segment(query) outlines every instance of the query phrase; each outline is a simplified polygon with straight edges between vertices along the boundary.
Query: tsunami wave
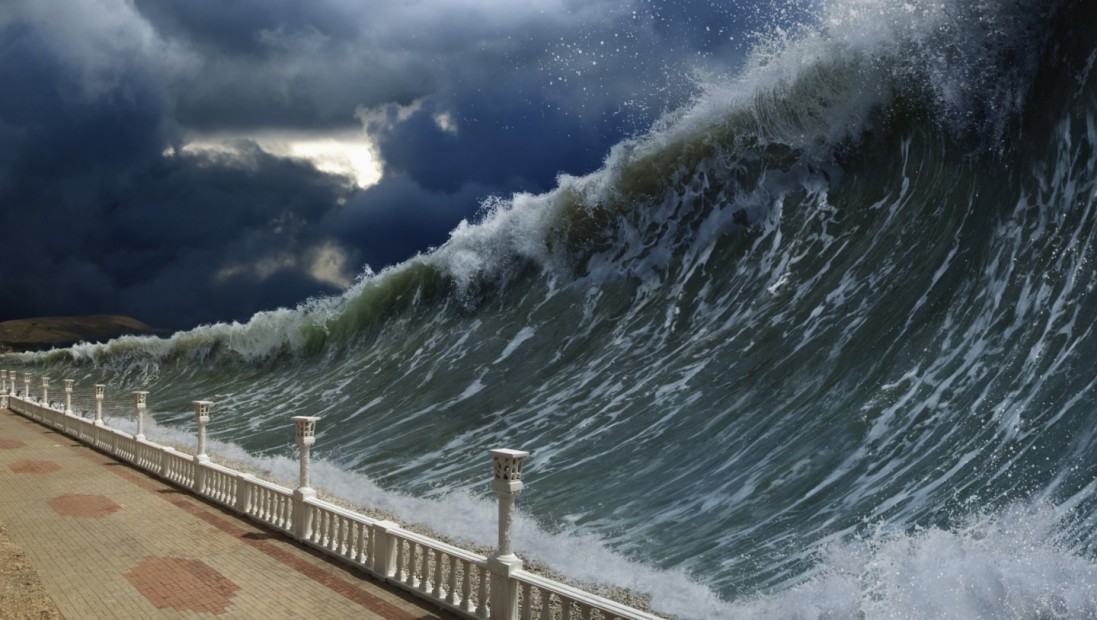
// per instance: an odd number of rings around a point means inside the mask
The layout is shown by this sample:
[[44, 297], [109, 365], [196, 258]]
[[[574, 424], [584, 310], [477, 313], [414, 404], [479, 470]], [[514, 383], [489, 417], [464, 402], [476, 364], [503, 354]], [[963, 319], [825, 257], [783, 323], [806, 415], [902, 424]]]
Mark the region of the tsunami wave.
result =
[[1091, 617], [1097, 614], [1097, 281], [1097, 80], [1097, 8], [1084, 2], [899, 2], [847, 0], [825, 4], [812, 22], [764, 36], [736, 75], [705, 78], [696, 100], [610, 151], [601, 169], [584, 177], [562, 175], [552, 193], [488, 199], [479, 220], [459, 226], [443, 246], [376, 274], [367, 270], [345, 294], [256, 315], [248, 323], [205, 326], [164, 339], [135, 337], [4, 359], [82, 383], [108, 382], [113, 424], [126, 429], [126, 390], [152, 391], [150, 439], [188, 442], [191, 399], [213, 399], [215, 453], [292, 480], [293, 454], [285, 419], [303, 413], [322, 416], [315, 477], [342, 497], [387, 510], [452, 537], [490, 546], [494, 511], [486, 490], [485, 450], [503, 446], [530, 450], [516, 548], [578, 580], [615, 582], [648, 594], [656, 611], [683, 617]]
[[[982, 148], [1003, 149], [1007, 125], [1018, 122], [1022, 101], [1038, 73], [1046, 42], [1028, 32], [1047, 14], [1057, 15], [1052, 7], [1021, 9], [1009, 6], [854, 0], [830, 4], [818, 23], [801, 25], [801, 37], [773, 36], [762, 40], [739, 75], [708, 82], [695, 103], [665, 116], [644, 136], [617, 145], [601, 170], [582, 178], [561, 175], [558, 190], [539, 196], [523, 194], [486, 200], [482, 222], [461, 224], [442, 247], [378, 274], [367, 269], [344, 295], [327, 299], [310, 299], [291, 311], [261, 312], [245, 324], [216, 324], [165, 338], [126, 337], [103, 346], [77, 346], [68, 351], [73, 359], [103, 362], [120, 358], [155, 363], [170, 359], [207, 360], [218, 353], [233, 360], [256, 361], [290, 351], [317, 351], [330, 334], [336, 342], [406, 306], [399, 302], [413, 296], [420, 305], [471, 304], [478, 294], [504, 287], [531, 264], [549, 276], [567, 280], [644, 275], [667, 266], [686, 242], [702, 248], [734, 224], [755, 223], [770, 213], [776, 197], [801, 189], [822, 190], [841, 170], [835, 159], [854, 149], [868, 127], [910, 122], [902, 116], [934, 118], [944, 130], [969, 138], [979, 134]], [[679, 221], [681, 214], [659, 209], [664, 198], [695, 207], [699, 197], [716, 212], [695, 237], [660, 239], [660, 258], [629, 245], [651, 243], [642, 229]], [[715, 195], [681, 197], [681, 190], [698, 191], [698, 183]], [[628, 260], [643, 253], [645, 261]]]

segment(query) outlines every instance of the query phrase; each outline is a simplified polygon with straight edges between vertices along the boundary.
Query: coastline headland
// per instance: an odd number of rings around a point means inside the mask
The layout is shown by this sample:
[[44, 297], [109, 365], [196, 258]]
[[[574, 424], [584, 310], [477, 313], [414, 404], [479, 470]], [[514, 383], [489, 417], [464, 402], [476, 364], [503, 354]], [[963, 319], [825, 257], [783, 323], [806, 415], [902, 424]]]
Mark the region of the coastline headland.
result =
[[103, 342], [126, 335], [167, 335], [171, 330], [157, 329], [131, 317], [112, 315], [95, 315], [89, 316], [54, 317], [42, 317], [12, 320], [0, 322], [0, 351], [35, 351], [70, 346], [79, 342]]

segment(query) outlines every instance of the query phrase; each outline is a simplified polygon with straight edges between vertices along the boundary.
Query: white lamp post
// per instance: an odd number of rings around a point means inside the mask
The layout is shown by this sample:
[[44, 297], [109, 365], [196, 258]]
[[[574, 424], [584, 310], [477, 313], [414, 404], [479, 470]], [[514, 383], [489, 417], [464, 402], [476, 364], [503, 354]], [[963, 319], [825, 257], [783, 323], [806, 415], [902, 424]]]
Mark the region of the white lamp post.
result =
[[64, 413], [71, 416], [73, 413], [71, 405], [71, 399], [73, 390], [74, 380], [70, 379], [66, 379], [62, 382], [64, 383], [65, 397], [65, 406]]
[[143, 432], [143, 419], [147, 401], [148, 391], [134, 391], [133, 394], [136, 412], [136, 421], [137, 425], [135, 438], [139, 440], [144, 440], [145, 436]]
[[95, 384], [95, 396], [96, 402], [95, 419], [94, 424], [97, 426], [102, 426], [104, 425], [102, 417], [102, 410], [105, 388], [105, 384]]
[[291, 418], [296, 428], [296, 443], [300, 451], [300, 462], [299, 487], [293, 491], [294, 513], [293, 529], [295, 537], [301, 540], [306, 540], [311, 534], [311, 512], [306, 504], [306, 499], [316, 498], [316, 491], [310, 487], [310, 448], [315, 442], [316, 423], [321, 418], [312, 416], [295, 416]]
[[511, 578], [514, 573], [522, 568], [523, 563], [511, 550], [511, 527], [513, 520], [515, 498], [524, 486], [521, 477], [523, 460], [529, 456], [529, 452], [507, 449], [490, 449], [493, 466], [493, 478], [491, 486], [499, 497], [498, 512], [498, 548], [496, 554], [488, 560], [488, 567], [491, 572], [491, 618], [517, 618], [518, 588], [517, 581]]
[[192, 401], [195, 408], [195, 418], [198, 428], [198, 442], [196, 460], [204, 461], [208, 461], [209, 457], [206, 453], [206, 428], [210, 420], [210, 413], [211, 401]]

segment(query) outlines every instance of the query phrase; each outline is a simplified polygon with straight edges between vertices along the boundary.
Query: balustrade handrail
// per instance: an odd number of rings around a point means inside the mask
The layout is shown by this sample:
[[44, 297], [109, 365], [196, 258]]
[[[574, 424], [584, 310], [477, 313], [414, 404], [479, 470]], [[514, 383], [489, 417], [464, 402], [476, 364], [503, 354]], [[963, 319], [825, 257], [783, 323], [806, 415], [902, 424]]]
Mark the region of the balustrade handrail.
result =
[[[485, 556], [317, 498], [308, 481], [308, 447], [312, 445], [316, 418], [301, 416], [293, 418], [298, 427], [298, 446], [302, 449], [301, 482], [297, 491], [214, 462], [204, 453], [205, 425], [208, 421], [209, 401], [195, 401], [200, 429], [199, 453], [194, 455], [144, 439], [141, 423], [147, 392], [134, 392], [138, 425], [134, 435], [108, 426], [101, 420], [102, 385], [96, 385], [97, 410], [94, 420], [33, 400], [30, 395], [0, 391], [0, 404], [23, 416], [43, 422], [99, 450], [126, 461], [173, 484], [294, 537], [301, 542], [369, 572], [460, 615], [473, 619], [514, 620], [520, 615], [528, 617], [530, 601], [524, 600], [525, 612], [520, 611], [518, 587], [527, 592], [534, 586], [546, 597], [553, 594], [570, 607], [573, 602], [599, 612], [603, 619], [658, 620], [659, 617], [522, 569], [522, 563], [509, 551], [509, 511], [513, 509], [514, 496], [522, 490], [521, 461], [528, 453], [512, 450], [492, 450], [495, 479], [491, 486], [500, 496], [500, 547], [497, 556]], [[460, 593], [461, 605], [455, 605], [452, 591], [442, 598], [441, 570], [433, 574], [433, 588], [426, 587], [426, 575], [417, 587], [410, 587], [416, 566], [394, 567], [405, 572], [405, 582], [388, 572], [394, 564], [378, 573], [378, 565], [349, 558], [311, 538], [309, 507], [370, 529], [372, 535], [389, 541], [377, 546], [390, 556], [386, 562], [396, 563], [403, 553], [403, 542], [409, 543], [409, 554], [417, 547], [450, 556], [450, 585], [456, 582], [453, 559], [479, 567], [477, 603], [473, 610], [469, 592]], [[203, 486], [209, 473], [221, 474], [237, 481], [233, 486], [208, 493]], [[164, 456], [193, 463], [193, 480], [181, 480], [178, 471], [167, 465]], [[280, 499], [253, 496], [254, 489], [266, 490]], [[137, 448], [159, 452], [161, 458], [150, 458], [147, 453], [136, 453]], [[421, 556], [421, 570], [426, 571], [427, 557]], [[508, 512], [506, 527], [501, 516]], [[104, 442], [103, 433], [114, 437]], [[81, 425], [94, 432], [81, 431]], [[490, 590], [490, 603], [484, 598]], [[470, 583], [465, 575], [464, 588]], [[15, 372], [10, 375], [14, 387]], [[370, 549], [376, 542], [370, 537]]]
[[[254, 476], [247, 479], [247, 483], [280, 494], [288, 496], [292, 496], [292, 489]], [[242, 476], [247, 474], [236, 472], [237, 474]]]
[[[246, 473], [223, 465], [212, 462], [204, 462], [201, 466], [207, 469], [235, 477], [240, 477], [246, 474]], [[255, 478], [256, 482], [260, 480], [259, 478]], [[290, 490], [282, 488], [287, 491]]]
[[542, 590], [585, 604], [614, 616], [636, 620], [663, 620], [659, 617], [641, 611], [600, 596], [524, 570], [518, 570], [513, 573], [514, 579], [521, 583], [528, 584]]
[[482, 563], [487, 561], [487, 556], [466, 550], [412, 531], [401, 527], [395, 534], [399, 537], [416, 543], [429, 548], [441, 551], [456, 558], [476, 563]]

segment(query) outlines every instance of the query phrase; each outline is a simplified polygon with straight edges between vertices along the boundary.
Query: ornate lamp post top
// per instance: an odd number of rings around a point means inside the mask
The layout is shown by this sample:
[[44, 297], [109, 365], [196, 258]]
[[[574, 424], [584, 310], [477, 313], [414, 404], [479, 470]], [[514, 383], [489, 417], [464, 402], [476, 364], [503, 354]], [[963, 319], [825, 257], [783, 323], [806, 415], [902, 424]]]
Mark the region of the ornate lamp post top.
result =
[[96, 398], [101, 400], [104, 396], [105, 388], [105, 384], [95, 384], [95, 394]]
[[201, 426], [207, 424], [210, 420], [210, 408], [213, 402], [209, 401], [192, 401], [195, 408], [195, 419], [197, 424]]
[[135, 391], [132, 392], [134, 399], [135, 406], [139, 408], [145, 408], [147, 403], [148, 391]]
[[531, 454], [529, 452], [510, 449], [493, 449], [489, 451], [492, 457], [493, 465], [493, 480], [512, 481], [520, 481], [521, 477], [523, 460]]
[[315, 438], [316, 422], [321, 418], [314, 416], [295, 416], [291, 418], [296, 426], [296, 441], [299, 446], [312, 446], [315, 442]]

